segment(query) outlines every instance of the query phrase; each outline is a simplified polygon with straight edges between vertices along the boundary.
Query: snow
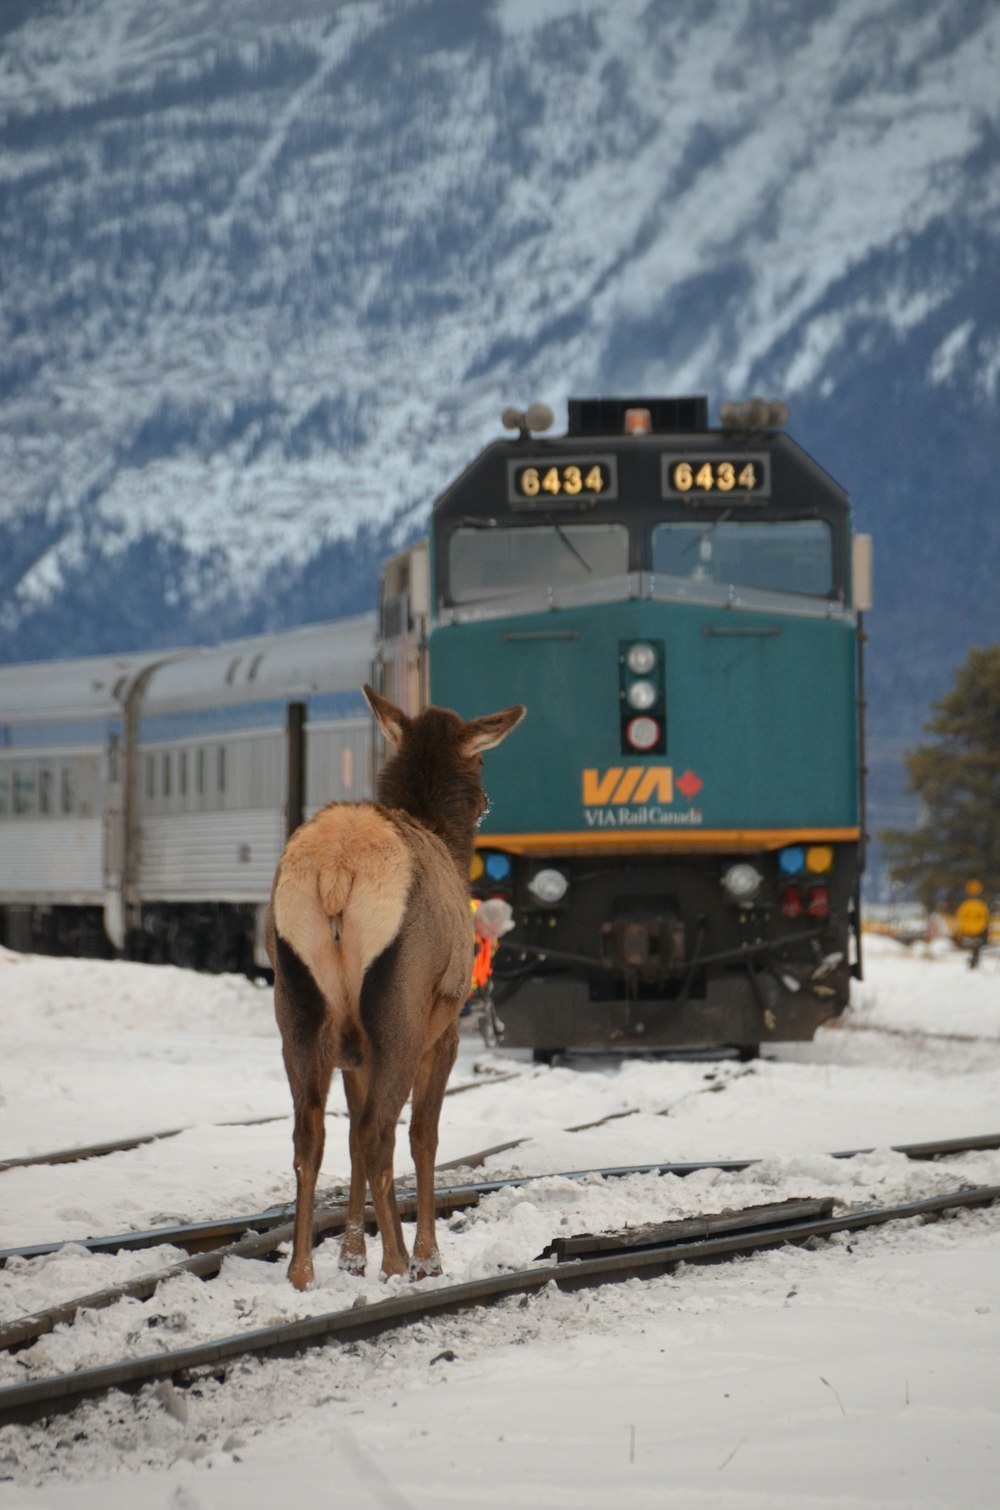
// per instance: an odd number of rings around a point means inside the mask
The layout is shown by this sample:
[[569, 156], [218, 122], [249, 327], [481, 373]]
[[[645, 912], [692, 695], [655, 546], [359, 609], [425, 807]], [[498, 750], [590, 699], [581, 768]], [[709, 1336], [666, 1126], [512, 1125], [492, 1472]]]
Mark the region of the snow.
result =
[[[0, 1510], [112, 1510], [137, 1504], [196, 1510], [269, 1505], [289, 1491], [352, 1507], [780, 1507], [993, 1506], [1000, 1436], [1000, 1212], [988, 1207], [930, 1225], [908, 1222], [742, 1261], [568, 1295], [554, 1289], [354, 1346], [331, 1346], [285, 1360], [236, 1362], [226, 1377], [111, 1396], [45, 1425], [0, 1428]], [[985, 955], [977, 972], [944, 942], [910, 948], [873, 938], [847, 1020], [805, 1045], [778, 1045], [752, 1065], [714, 1058], [623, 1060], [581, 1055], [553, 1068], [532, 1065], [527, 1054], [485, 1049], [470, 1022], [451, 1085], [476, 1087], [444, 1101], [440, 1162], [523, 1139], [477, 1165], [476, 1178], [717, 1157], [759, 1159], [744, 1173], [540, 1180], [496, 1193], [439, 1225], [446, 1284], [531, 1265], [553, 1236], [799, 1196], [828, 1195], [842, 1205], [880, 1204], [1000, 1179], [1000, 1152], [980, 1152], [930, 1164], [907, 1161], [891, 1144], [996, 1131], [1000, 1098], [1000, 957]], [[0, 1270], [0, 1315], [8, 1320], [179, 1260], [178, 1249], [92, 1256], [74, 1238], [262, 1209], [292, 1199], [288, 1097], [268, 990], [246, 981], [129, 964], [35, 958], [0, 951], [0, 1157], [10, 1159], [131, 1136], [174, 1133], [130, 1150], [71, 1164], [26, 1166], [1, 1173], [0, 1248], [63, 1238], [59, 1251]], [[377, 1278], [377, 1244], [361, 1279], [338, 1270], [335, 1241], [317, 1249], [317, 1285], [299, 1296], [278, 1264], [231, 1259], [211, 1283], [185, 1275], [162, 1284], [154, 1299], [89, 1312], [0, 1363], [0, 1386], [374, 1301], [406, 1284]], [[349, 1173], [343, 1095], [335, 1083], [320, 1193], [332, 1194]], [[401, 1132], [396, 1173], [413, 1168]], [[861, 1147], [871, 1152], [837, 1161], [832, 1150]]]

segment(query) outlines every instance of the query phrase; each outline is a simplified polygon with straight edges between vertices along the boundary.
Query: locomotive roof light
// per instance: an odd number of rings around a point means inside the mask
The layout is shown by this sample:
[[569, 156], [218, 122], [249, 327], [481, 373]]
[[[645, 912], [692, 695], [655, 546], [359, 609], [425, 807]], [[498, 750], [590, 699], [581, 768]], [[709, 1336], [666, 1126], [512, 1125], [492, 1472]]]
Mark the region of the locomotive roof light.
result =
[[657, 720], [643, 714], [630, 720], [626, 727], [626, 738], [631, 747], [637, 751], [645, 752], [651, 750], [659, 743], [661, 734], [661, 727]]
[[528, 439], [532, 433], [541, 433], [550, 429], [554, 422], [554, 415], [552, 409], [544, 403], [533, 403], [524, 410], [511, 406], [504, 409], [501, 416], [501, 422], [505, 428], [520, 430], [519, 439]]
[[560, 871], [553, 868], [546, 868], [537, 872], [528, 883], [528, 889], [538, 901], [547, 905], [554, 905], [562, 900], [568, 890], [569, 882], [567, 877]]
[[742, 402], [726, 401], [720, 405], [719, 414], [720, 423], [724, 430], [748, 431], [783, 428], [787, 423], [789, 416], [788, 406], [783, 400], [777, 399], [766, 400], [758, 396], [754, 396]]
[[744, 903], [752, 901], [759, 891], [763, 883], [763, 876], [757, 868], [748, 862], [737, 862], [729, 867], [722, 877], [722, 886], [733, 901]]
[[652, 417], [649, 408], [626, 408], [624, 415], [623, 427], [626, 435], [646, 435], [652, 433]]

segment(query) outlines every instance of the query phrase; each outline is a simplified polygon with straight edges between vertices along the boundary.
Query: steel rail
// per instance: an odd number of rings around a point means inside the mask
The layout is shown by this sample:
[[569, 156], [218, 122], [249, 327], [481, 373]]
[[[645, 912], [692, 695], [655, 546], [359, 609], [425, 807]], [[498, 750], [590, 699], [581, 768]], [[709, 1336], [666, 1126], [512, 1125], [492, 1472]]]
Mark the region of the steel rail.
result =
[[935, 1216], [950, 1210], [1000, 1201], [1000, 1185], [963, 1189], [892, 1207], [867, 1209], [832, 1218], [805, 1221], [799, 1224], [581, 1260], [557, 1266], [548, 1264], [483, 1280], [413, 1292], [407, 1295], [194, 1345], [179, 1350], [86, 1369], [0, 1389], [0, 1426], [51, 1417], [73, 1410], [82, 1401], [115, 1389], [133, 1391], [157, 1379], [180, 1378], [195, 1370], [219, 1367], [241, 1356], [287, 1356], [334, 1340], [343, 1343], [369, 1339], [403, 1326], [496, 1303], [514, 1295], [531, 1295], [554, 1283], [560, 1290], [578, 1290], [634, 1278], [653, 1279], [683, 1264], [711, 1263], [787, 1244], [798, 1244], [896, 1221]]
[[174, 1138], [189, 1128], [173, 1128], [135, 1136], [130, 1138], [114, 1140], [40, 1154], [0, 1160], [0, 1173], [16, 1169], [44, 1165], [55, 1165], [75, 1162], [106, 1156], [113, 1153], [131, 1150], [153, 1142]]
[[[85, 1161], [119, 1152], [128, 1152], [153, 1142], [168, 1140], [196, 1129], [197, 1123], [180, 1127], [160, 1130], [118, 1139], [37, 1154], [0, 1159], [0, 1174], [16, 1169], [38, 1166], [50, 1166]], [[489, 1076], [477, 1081], [463, 1082], [447, 1088], [444, 1094], [450, 1096], [525, 1077], [525, 1071], [513, 1071]], [[215, 1127], [251, 1127], [291, 1120], [292, 1114], [291, 1109], [286, 1113], [254, 1118], [226, 1120], [209, 1125]], [[327, 1110], [326, 1115], [333, 1117], [346, 1117], [346, 1110]]]
[[[620, 1178], [635, 1174], [673, 1175], [682, 1178], [702, 1171], [713, 1170], [725, 1173], [740, 1173], [762, 1162], [762, 1158], [758, 1156], [740, 1160], [709, 1160], [669, 1163], [655, 1163], [631, 1166], [616, 1166], [518, 1176], [454, 1187], [483, 1195], [503, 1189], [518, 1188], [546, 1179], [560, 1178], [576, 1180], [589, 1177]], [[889, 1150], [913, 1160], [931, 1160], [965, 1152], [988, 1151], [1000, 1148], [1000, 1133], [988, 1133], [960, 1138], [889, 1146]], [[822, 1155], [844, 1161], [876, 1152], [875, 1146], [836, 1151]]]
[[[0, 1250], [0, 1269], [11, 1259], [29, 1259], [48, 1256], [71, 1244], [95, 1253], [110, 1253], [164, 1245], [179, 1246], [192, 1253], [209, 1251], [220, 1239], [227, 1243], [253, 1232], [263, 1232], [288, 1220], [294, 1210], [294, 1202], [245, 1216], [169, 1226], [105, 1236], [64, 1239]], [[545, 1179], [620, 1178], [635, 1174], [672, 1175], [681, 1178], [706, 1170], [737, 1174], [761, 1162], [760, 1156], [739, 1160], [712, 1160], [634, 1165], [547, 1172], [438, 1188], [440, 1197], [481, 1196], [504, 1189], [519, 1188]], [[890, 1146], [890, 1150], [913, 1160], [931, 1160], [963, 1153], [1000, 1149], [1000, 1132]], [[518, 1139], [438, 1164], [439, 1172], [458, 1167], [473, 1167], [488, 1156], [519, 1146], [527, 1139]], [[877, 1151], [873, 1146], [833, 1152], [826, 1156], [847, 1160]], [[399, 1200], [412, 1196], [412, 1183], [401, 1181], [396, 1187]]]
[[[215, 1278], [228, 1258], [264, 1260], [272, 1258], [282, 1244], [291, 1240], [294, 1234], [294, 1222], [287, 1221], [262, 1232], [255, 1231], [241, 1240], [195, 1254], [187, 1259], [88, 1294], [72, 1298], [42, 1311], [27, 1314], [0, 1326], [0, 1350], [17, 1351], [32, 1344], [60, 1324], [74, 1322], [79, 1311], [106, 1308], [125, 1298], [148, 1300], [161, 1284], [182, 1274], [190, 1274], [203, 1279]], [[316, 1211], [313, 1224], [314, 1241], [343, 1231], [347, 1223], [347, 1203], [336, 1208]], [[435, 1213], [445, 1216], [478, 1203], [479, 1197], [468, 1193], [457, 1196], [441, 1193], [435, 1196]], [[401, 1219], [416, 1217], [417, 1203], [415, 1195], [399, 1198], [398, 1207]], [[377, 1229], [374, 1208], [368, 1205], [365, 1210], [366, 1229], [374, 1233]]]

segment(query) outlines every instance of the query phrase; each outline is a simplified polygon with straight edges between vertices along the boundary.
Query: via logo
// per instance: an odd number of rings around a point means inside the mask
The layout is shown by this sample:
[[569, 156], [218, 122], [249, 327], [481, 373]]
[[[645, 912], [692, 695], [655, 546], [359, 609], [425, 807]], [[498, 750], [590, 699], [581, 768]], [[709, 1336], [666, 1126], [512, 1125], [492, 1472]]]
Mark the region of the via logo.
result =
[[671, 803], [673, 799], [673, 772], [670, 766], [631, 766], [627, 767], [612, 767], [602, 772], [595, 769], [584, 769], [582, 773], [582, 802], [585, 807], [643, 803], [655, 800], [661, 803]]
[[640, 804], [652, 801], [664, 804], [673, 803], [675, 787], [690, 803], [702, 788], [704, 781], [688, 768], [675, 782], [671, 766], [630, 766], [609, 768], [603, 771], [592, 768], [582, 770], [582, 802], [585, 807], [621, 806], [632, 803]]

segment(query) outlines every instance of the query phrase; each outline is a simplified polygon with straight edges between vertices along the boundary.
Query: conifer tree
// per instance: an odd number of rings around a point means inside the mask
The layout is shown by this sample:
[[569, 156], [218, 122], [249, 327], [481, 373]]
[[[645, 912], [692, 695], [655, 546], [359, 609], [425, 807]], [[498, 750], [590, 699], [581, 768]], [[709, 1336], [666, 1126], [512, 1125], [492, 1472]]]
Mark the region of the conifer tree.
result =
[[896, 881], [913, 890], [925, 907], [956, 906], [969, 880], [982, 882], [984, 900], [994, 908], [1000, 898], [1000, 648], [999, 644], [973, 648], [956, 672], [954, 689], [932, 705], [924, 731], [934, 737], [934, 742], [920, 745], [906, 755], [909, 789], [921, 799], [918, 826], [912, 831], [888, 830], [879, 835], [886, 847], [890, 872]]

